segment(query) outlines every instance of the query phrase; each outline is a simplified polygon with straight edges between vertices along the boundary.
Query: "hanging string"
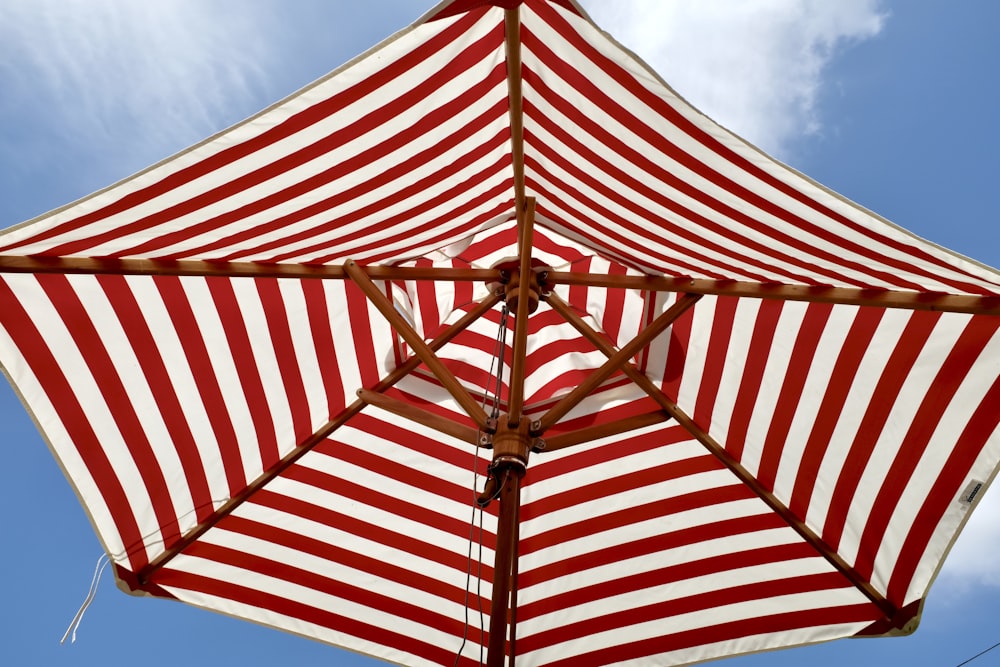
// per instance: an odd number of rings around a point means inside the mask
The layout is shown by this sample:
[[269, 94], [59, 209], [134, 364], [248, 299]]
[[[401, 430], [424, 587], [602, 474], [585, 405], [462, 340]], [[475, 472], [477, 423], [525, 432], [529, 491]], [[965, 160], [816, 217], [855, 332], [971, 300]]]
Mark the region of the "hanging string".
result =
[[[64, 644], [69, 636], [71, 644], [76, 642], [76, 633], [82, 623], [83, 616], [95, 598], [100, 580], [104, 570], [113, 560], [118, 560], [130, 555], [140, 548], [147, 548], [153, 545], [164, 543], [162, 527], [157, 527], [139, 538], [120, 552], [109, 555], [103, 552], [98, 560], [87, 597], [74, 617], [59, 643]], [[209, 504], [214, 508], [227, 502], [229, 498], [224, 499], [212, 499]], [[180, 520], [198, 511], [201, 506], [193, 508], [177, 518]], [[153, 535], [159, 535], [159, 539], [149, 540]]]
[[956, 665], [956, 667], [961, 667], [967, 664], [993, 650], [1000, 647], [1000, 642], [997, 643], [974, 656]]
[[[485, 659], [483, 639], [486, 625], [486, 617], [483, 608], [482, 586], [483, 582], [483, 510], [475, 501], [479, 484], [479, 453], [485, 434], [480, 430], [476, 435], [476, 450], [472, 460], [472, 516], [469, 522], [469, 549], [466, 561], [465, 578], [465, 627], [462, 633], [462, 641], [455, 656], [454, 667], [458, 667], [458, 663], [469, 640], [469, 596], [472, 583], [472, 548], [475, 543], [479, 542], [479, 553], [476, 559], [476, 597], [479, 610], [479, 663], [481, 667]], [[483, 412], [486, 412], [486, 403], [491, 403], [489, 415], [493, 419], [500, 417], [500, 398], [503, 387], [503, 368], [507, 347], [507, 322], [510, 310], [505, 302], [500, 309], [500, 323], [494, 343], [482, 404]], [[476, 512], [479, 513], [479, 535], [476, 539]]]
[[485, 614], [482, 602], [483, 598], [481, 593], [482, 577], [483, 539], [483, 513], [482, 508], [477, 507], [479, 520], [478, 523], [478, 550], [477, 573], [477, 589], [476, 589], [480, 622], [480, 635], [479, 639], [480, 655], [479, 660], [480, 666], [484, 663], [485, 635]]
[[[472, 574], [473, 546], [478, 541], [476, 598], [479, 615], [479, 663], [481, 667], [484, 663], [485, 613], [483, 608], [481, 591], [482, 579], [483, 537], [483, 511], [476, 501], [478, 485], [478, 464], [482, 440], [485, 434], [481, 430], [477, 434], [475, 454], [472, 460], [473, 481], [472, 485], [473, 499], [470, 525], [464, 605], [464, 627], [462, 639], [453, 664], [457, 666], [468, 640], [469, 622], [469, 600]], [[487, 403], [492, 402], [490, 414], [493, 419], [499, 418], [509, 310], [505, 302], [502, 306], [498, 330], [482, 402], [482, 410], [486, 412]], [[478, 540], [475, 534], [478, 522]]]
[[70, 644], [75, 643], [76, 639], [76, 632], [82, 622], [85, 613], [95, 598], [99, 583], [104, 570], [110, 562], [110, 558], [105, 554], [102, 553], [97, 562], [89, 591], [85, 600], [71, 622], [65, 633], [59, 643], [64, 645], [68, 637], [70, 637]]

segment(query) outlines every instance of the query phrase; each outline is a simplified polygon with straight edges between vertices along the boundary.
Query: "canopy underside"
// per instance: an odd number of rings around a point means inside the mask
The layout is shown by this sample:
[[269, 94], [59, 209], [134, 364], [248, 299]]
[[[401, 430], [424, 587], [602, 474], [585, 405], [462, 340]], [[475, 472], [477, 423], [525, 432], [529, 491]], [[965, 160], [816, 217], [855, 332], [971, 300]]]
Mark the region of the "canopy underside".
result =
[[[468, 403], [505, 413], [513, 402], [544, 429], [522, 482], [516, 657], [523, 664], [679, 664], [848, 636], [912, 631], [920, 604], [974, 501], [1000, 464], [1000, 273], [911, 235], [769, 158], [694, 110], [568, 1], [448, 2], [374, 50], [260, 115], [102, 192], [0, 234], [0, 361], [80, 496], [125, 586], [255, 621], [401, 664], [448, 664], [466, 637], [465, 664], [475, 664], [486, 639], [478, 609], [489, 607], [498, 519], [486, 509], [480, 538], [472, 508], [491, 457]], [[519, 352], [517, 312], [503, 313], [498, 294], [526, 257], [540, 282], [539, 309], [521, 322], [526, 343]], [[559, 418], [548, 419], [615, 354], [665, 320], [672, 319]], [[527, 254], [520, 247], [529, 200], [535, 227]], [[470, 521], [484, 548], [469, 562]], [[484, 582], [466, 594], [470, 566]]]

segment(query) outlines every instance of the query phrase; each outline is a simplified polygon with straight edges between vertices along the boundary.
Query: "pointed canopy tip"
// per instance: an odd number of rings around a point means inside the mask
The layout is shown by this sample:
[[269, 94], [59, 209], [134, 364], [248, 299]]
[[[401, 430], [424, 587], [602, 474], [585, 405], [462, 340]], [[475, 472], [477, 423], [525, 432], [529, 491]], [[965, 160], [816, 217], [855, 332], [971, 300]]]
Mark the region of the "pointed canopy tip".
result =
[[[436, 20], [452, 16], [488, 6], [495, 6], [505, 9], [513, 9], [522, 4], [525, 0], [454, 0], [453, 2], [443, 5], [441, 9], [430, 16], [428, 20]], [[572, 0], [547, 0], [561, 6], [579, 15], [579, 11]]]

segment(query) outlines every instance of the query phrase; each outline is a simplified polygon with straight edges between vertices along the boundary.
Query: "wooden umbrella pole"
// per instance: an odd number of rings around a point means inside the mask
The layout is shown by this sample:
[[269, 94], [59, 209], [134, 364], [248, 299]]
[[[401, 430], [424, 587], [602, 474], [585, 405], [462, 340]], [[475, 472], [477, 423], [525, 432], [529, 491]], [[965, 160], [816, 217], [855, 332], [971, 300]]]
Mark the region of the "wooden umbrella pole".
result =
[[505, 661], [508, 624], [516, 547], [518, 505], [520, 501], [520, 483], [525, 469], [512, 466], [497, 472], [504, 476], [499, 497], [499, 515], [490, 620], [487, 667], [503, 667]]
[[[494, 577], [491, 606], [487, 662], [487, 667], [502, 667], [505, 658], [513, 587], [516, 583], [518, 530], [521, 478], [524, 476], [530, 447], [529, 420], [523, 416], [516, 426], [503, 419], [499, 420], [494, 438], [494, 458], [490, 468], [490, 474], [499, 484], [499, 510], [494, 567]], [[492, 499], [487, 497], [480, 500], [480, 505]]]

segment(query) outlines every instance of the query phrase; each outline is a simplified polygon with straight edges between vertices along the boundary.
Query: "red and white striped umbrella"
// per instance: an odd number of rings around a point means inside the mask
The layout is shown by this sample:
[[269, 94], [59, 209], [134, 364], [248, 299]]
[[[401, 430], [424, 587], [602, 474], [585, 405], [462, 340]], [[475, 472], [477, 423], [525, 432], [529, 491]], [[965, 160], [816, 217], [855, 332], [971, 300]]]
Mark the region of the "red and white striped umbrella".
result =
[[329, 76], [236, 127], [92, 196], [0, 234], [0, 360], [87, 509], [124, 589], [169, 597], [403, 664], [476, 664], [486, 648], [493, 666], [516, 654], [517, 664], [679, 664], [848, 636], [908, 633], [915, 627], [923, 599], [951, 544], [1000, 463], [1000, 273], [922, 240], [773, 160], [691, 108], [652, 71], [596, 27], [572, 0], [453, 0]]

